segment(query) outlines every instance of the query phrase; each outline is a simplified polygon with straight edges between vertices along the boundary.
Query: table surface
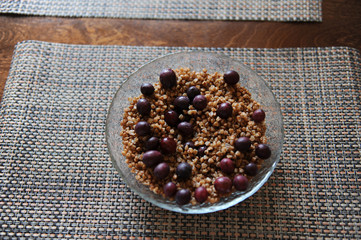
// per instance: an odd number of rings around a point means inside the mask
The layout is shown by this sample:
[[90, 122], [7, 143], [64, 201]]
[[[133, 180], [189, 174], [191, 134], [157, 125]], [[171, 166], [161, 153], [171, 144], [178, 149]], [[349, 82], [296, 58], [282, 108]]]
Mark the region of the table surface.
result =
[[306, 47], [347, 46], [361, 50], [361, 0], [323, 0], [323, 22], [319, 23], [305, 22], [272, 22], [250, 21], [233, 21], [155, 20], [137, 20], [93, 18], [67, 18], [26, 16], [5, 14], [0, 16], [0, 99], [2, 98], [4, 87], [9, 71], [14, 47], [18, 42], [26, 40], [35, 40], [74, 44], [109, 45], [130, 45], [208, 47], [230, 47], [263, 48]]

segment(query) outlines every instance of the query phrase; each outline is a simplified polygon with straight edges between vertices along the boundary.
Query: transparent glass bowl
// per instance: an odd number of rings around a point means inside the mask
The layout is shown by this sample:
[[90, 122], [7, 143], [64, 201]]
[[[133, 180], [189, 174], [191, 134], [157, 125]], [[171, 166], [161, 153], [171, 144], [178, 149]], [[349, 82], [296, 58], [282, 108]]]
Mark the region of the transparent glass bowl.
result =
[[[106, 134], [109, 153], [114, 166], [122, 178], [131, 189], [146, 200], [162, 208], [177, 212], [189, 214], [200, 214], [213, 212], [225, 209], [235, 205], [253, 195], [268, 179], [274, 170], [280, 157], [284, 137], [282, 116], [280, 106], [268, 85], [253, 71], [238, 61], [224, 55], [206, 52], [181, 52], [162, 57], [150, 62], [139, 69], [134, 73], [122, 84], [114, 97], [108, 112], [106, 127]], [[261, 168], [256, 176], [250, 181], [248, 189], [242, 192], [238, 191], [234, 192], [229, 196], [214, 204], [206, 203], [194, 205], [189, 204], [182, 206], [150, 191], [148, 187], [137, 181], [125, 162], [125, 158], [121, 153], [123, 148], [122, 143], [122, 139], [120, 135], [121, 127], [120, 123], [124, 113], [124, 109], [129, 106], [128, 97], [140, 96], [140, 86], [144, 83], [154, 83], [159, 81], [159, 74], [163, 69], [168, 68], [176, 69], [184, 67], [196, 71], [200, 71], [205, 68], [211, 73], [218, 72], [223, 73], [229, 70], [236, 70], [240, 75], [240, 84], [251, 92], [252, 98], [259, 102], [266, 113], [266, 120], [268, 144], [272, 151], [272, 156], [264, 161]]]

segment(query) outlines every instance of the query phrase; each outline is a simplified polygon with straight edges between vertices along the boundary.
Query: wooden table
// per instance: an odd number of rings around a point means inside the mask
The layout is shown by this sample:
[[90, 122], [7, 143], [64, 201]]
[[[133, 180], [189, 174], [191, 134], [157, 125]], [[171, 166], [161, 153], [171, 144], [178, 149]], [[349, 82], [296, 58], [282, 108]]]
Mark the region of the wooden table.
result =
[[10, 66], [14, 47], [18, 42], [26, 40], [37, 40], [62, 43], [104, 45], [135, 45], [160, 46], [233, 47], [273, 48], [292, 47], [314, 47], [337, 46], [348, 46], [361, 50], [361, 0], [323, 0], [323, 23], [258, 22], [254, 21], [204, 21], [148, 20], [107, 19], [97, 18], [70, 18], [38, 17], [14, 15], [0, 15], [0, 98], [2, 98], [3, 91]]

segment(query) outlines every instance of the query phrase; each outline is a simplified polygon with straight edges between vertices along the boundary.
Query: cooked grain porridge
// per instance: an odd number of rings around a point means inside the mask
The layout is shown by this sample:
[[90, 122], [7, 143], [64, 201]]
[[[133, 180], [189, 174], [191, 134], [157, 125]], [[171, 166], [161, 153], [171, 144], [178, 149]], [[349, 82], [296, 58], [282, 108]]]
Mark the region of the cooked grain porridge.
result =
[[121, 133], [124, 148], [122, 152], [131, 171], [136, 175], [136, 179], [146, 185], [154, 192], [177, 202], [180, 206], [188, 203], [197, 204], [205, 202], [213, 203], [235, 191], [246, 191], [250, 179], [257, 174], [263, 160], [270, 157], [271, 151], [267, 145], [265, 119], [265, 113], [258, 102], [252, 99], [250, 92], [239, 84], [239, 74], [234, 71], [209, 73], [206, 69], [198, 73], [187, 68], [174, 69], [166, 69], [161, 72], [158, 83], [153, 84], [143, 84], [140, 89], [141, 94], [129, 99], [129, 107], [125, 109], [123, 119], [121, 123], [122, 129]]

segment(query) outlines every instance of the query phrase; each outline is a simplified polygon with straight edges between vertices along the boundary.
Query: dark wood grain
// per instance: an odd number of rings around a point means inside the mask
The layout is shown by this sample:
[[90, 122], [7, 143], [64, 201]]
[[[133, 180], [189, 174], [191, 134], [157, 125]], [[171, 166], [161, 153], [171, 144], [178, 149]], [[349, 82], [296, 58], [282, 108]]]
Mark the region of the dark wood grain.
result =
[[79, 44], [110, 45], [134, 45], [157, 46], [188, 46], [211, 47], [250, 47], [265, 48], [300, 47], [350, 46], [361, 50], [361, 0], [324, 0], [323, 7], [323, 23], [258, 22], [254, 21], [187, 21], [165, 20], [137, 20], [90, 18], [69, 18], [37, 17], [14, 15], [0, 15], [0, 97], [1, 99], [10, 65], [15, 44], [24, 40], [37, 40], [53, 42]]

